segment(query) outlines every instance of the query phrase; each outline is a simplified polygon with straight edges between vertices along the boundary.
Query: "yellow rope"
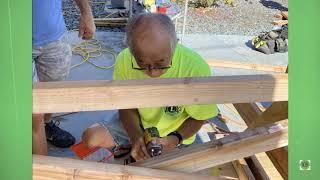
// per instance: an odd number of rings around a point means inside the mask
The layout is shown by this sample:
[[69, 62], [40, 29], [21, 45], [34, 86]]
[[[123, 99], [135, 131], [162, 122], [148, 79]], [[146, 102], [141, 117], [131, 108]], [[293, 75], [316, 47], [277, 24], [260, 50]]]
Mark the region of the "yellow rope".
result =
[[112, 65], [108, 66], [103, 66], [95, 64], [92, 60], [92, 58], [95, 58], [101, 56], [103, 52], [105, 52], [110, 53], [113, 57], [115, 62], [115, 60], [117, 55], [114, 51], [107, 49], [103, 49], [99, 40], [95, 39], [91, 39], [91, 40], [84, 41], [80, 43], [73, 45], [72, 51], [73, 53], [81, 56], [82, 57], [82, 61], [79, 63], [72, 66], [71, 68], [74, 68], [79, 66], [83, 64], [84, 63], [88, 63], [100, 69], [110, 69], [114, 66], [114, 62]]

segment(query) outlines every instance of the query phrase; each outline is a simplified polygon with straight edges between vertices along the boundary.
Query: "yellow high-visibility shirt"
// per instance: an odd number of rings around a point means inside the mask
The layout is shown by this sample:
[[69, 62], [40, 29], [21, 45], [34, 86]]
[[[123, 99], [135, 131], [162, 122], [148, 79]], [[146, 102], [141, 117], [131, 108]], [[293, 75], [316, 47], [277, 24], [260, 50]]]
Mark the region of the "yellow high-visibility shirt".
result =
[[[187, 105], [166, 107], [146, 108], [140, 108], [138, 109], [143, 127], [145, 128], [152, 127], [157, 127], [161, 137], [163, 137], [176, 130], [182, 125], [184, 121], [190, 117], [196, 120], [206, 120], [215, 116], [219, 113], [216, 104], [207, 104], [205, 105]], [[177, 44], [172, 61], [172, 66], [163, 74], [158, 78], [172, 78], [195, 77], [207, 77], [211, 76], [211, 70], [207, 63], [201, 56], [190, 49], [180, 44]], [[128, 48], [122, 51], [117, 57], [114, 68], [113, 79], [116, 80], [149, 79], [151, 78], [142, 71], [141, 70], [133, 69], [132, 66], [139, 67]], [[193, 136], [183, 141], [183, 144], [191, 144], [195, 139], [195, 134]]]

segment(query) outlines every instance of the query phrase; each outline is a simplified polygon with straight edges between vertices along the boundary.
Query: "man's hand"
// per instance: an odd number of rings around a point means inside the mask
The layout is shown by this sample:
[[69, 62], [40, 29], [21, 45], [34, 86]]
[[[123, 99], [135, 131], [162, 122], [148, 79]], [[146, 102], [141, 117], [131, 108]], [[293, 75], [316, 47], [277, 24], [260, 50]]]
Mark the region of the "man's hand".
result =
[[155, 143], [157, 144], [161, 144], [163, 148], [163, 151], [166, 151], [176, 148], [177, 144], [178, 146], [179, 140], [176, 136], [170, 135], [172, 136], [168, 136], [160, 138], [155, 139]]
[[147, 151], [143, 136], [139, 136], [141, 137], [136, 138], [132, 144], [134, 145], [132, 145], [131, 156], [137, 161], [144, 160], [150, 158], [150, 156]]
[[92, 13], [89, 13], [87, 14], [84, 13], [80, 15], [79, 26], [79, 34], [78, 36], [83, 39], [86, 40], [93, 38], [93, 36], [96, 30], [96, 26], [95, 26], [93, 18]]

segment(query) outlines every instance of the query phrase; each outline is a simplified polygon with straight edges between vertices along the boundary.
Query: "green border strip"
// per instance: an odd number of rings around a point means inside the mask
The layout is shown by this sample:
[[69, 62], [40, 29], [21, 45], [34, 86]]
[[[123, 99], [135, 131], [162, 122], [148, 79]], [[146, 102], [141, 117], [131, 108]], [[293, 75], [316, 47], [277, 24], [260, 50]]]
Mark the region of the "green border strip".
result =
[[1, 87], [0, 100], [0, 118], [1, 122], [0, 129], [0, 179], [5, 180], [17, 180], [32, 179], [32, 138], [31, 134], [32, 128], [31, 124], [32, 100], [32, 68], [31, 64], [32, 54], [32, 22], [31, 24], [32, 11], [31, 0], [0, 0], [0, 18], [1, 26], [0, 30], [1, 38], [0, 80]]
[[[289, 0], [289, 17], [290, 21], [289, 28], [289, 179], [298, 180], [313, 180], [320, 179], [320, 118], [319, 114], [320, 110], [320, 47], [320, 0]], [[300, 161], [305, 162], [300, 164]]]

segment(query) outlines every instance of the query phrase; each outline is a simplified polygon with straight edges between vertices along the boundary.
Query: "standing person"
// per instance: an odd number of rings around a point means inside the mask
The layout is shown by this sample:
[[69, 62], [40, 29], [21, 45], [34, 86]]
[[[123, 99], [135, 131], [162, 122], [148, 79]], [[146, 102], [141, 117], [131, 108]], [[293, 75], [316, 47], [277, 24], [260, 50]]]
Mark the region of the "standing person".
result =
[[[69, 73], [72, 54], [71, 46], [64, 40], [64, 35], [66, 28], [62, 10], [62, 0], [33, 0], [32, 4], [33, 8], [32, 21], [33, 19], [32, 32], [32, 42], [33, 50], [32, 48], [33, 68], [33, 82], [64, 81]], [[75, 138], [68, 132], [59, 128], [56, 123], [51, 120], [51, 114], [33, 114], [32, 117], [33, 122], [32, 125], [32, 138], [33, 142], [32, 147], [33, 154], [47, 155], [47, 143], [46, 139], [54, 145], [63, 148], [71, 146], [75, 143]], [[91, 39], [96, 30], [90, 5], [88, 0], [75, 0], [76, 3], [80, 10], [79, 29], [79, 37], [83, 39]]]

